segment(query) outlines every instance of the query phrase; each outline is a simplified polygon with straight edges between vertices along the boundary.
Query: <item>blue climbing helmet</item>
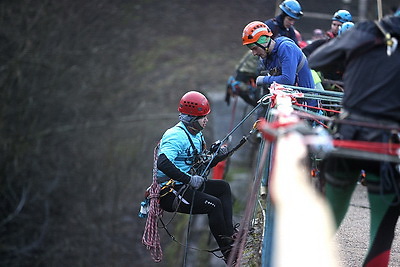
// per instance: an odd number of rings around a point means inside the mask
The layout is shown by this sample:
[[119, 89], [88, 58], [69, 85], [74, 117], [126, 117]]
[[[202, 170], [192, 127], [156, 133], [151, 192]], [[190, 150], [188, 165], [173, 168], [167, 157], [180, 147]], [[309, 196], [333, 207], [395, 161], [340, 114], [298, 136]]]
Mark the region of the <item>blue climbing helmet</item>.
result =
[[340, 35], [344, 33], [346, 31], [354, 26], [354, 23], [352, 22], [346, 22], [342, 24], [338, 32], [338, 35]]
[[400, 8], [399, 6], [394, 14], [394, 16], [400, 17]]
[[345, 10], [337, 10], [339, 11], [335, 12], [332, 18], [332, 21], [338, 21], [343, 23], [348, 22], [352, 22], [352, 16], [349, 11]]
[[300, 19], [303, 15], [302, 9], [299, 3], [295, 0], [284, 0], [279, 6], [282, 11], [289, 16], [295, 19]]

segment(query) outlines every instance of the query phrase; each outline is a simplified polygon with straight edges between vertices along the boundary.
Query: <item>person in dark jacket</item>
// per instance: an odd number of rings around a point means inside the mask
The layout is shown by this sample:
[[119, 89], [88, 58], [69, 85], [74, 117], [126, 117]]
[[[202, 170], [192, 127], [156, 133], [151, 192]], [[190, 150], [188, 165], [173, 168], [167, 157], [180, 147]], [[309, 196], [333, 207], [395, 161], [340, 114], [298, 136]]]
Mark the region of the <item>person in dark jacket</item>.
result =
[[303, 49], [303, 52], [307, 57], [313, 52], [320, 46], [337, 37], [340, 29], [343, 23], [349, 22], [353, 22], [352, 16], [350, 12], [346, 10], [337, 10], [339, 11], [335, 12], [331, 20], [331, 26], [330, 30], [326, 31], [324, 37], [313, 41], [308, 46]]
[[273, 34], [272, 37], [274, 39], [280, 36], [285, 36], [293, 40], [298, 45], [298, 41], [295, 32], [294, 26], [295, 22], [301, 18], [303, 14], [301, 6], [298, 1], [294, 0], [284, 0], [279, 6], [282, 12], [276, 17], [268, 20], [264, 22], [271, 30]]
[[[345, 10], [339, 10], [335, 12], [331, 20], [331, 26], [330, 30], [325, 32], [325, 37], [314, 41], [302, 49], [303, 53], [308, 57], [319, 47], [323, 45], [337, 37], [341, 29], [342, 25], [347, 23], [352, 22], [353, 18], [349, 11]], [[330, 71], [320, 72], [317, 74], [321, 77], [323, 87], [328, 90], [342, 91], [342, 77], [343, 73], [339, 69], [335, 69], [331, 68]]]
[[[309, 56], [309, 63], [311, 68], [322, 71], [328, 71], [340, 67], [344, 72], [343, 78], [345, 86], [344, 95], [342, 101], [343, 109], [338, 122], [335, 126], [333, 134], [334, 138], [346, 141], [355, 141], [372, 142], [376, 144], [399, 144], [400, 114], [400, 50], [396, 46], [400, 38], [400, 17], [392, 16], [384, 18], [378, 22], [371, 21], [361, 22], [326, 44], [320, 47]], [[399, 164], [392, 161], [383, 161], [383, 155], [374, 160], [362, 153], [358, 153], [356, 157], [346, 158], [342, 155], [332, 154], [324, 159], [321, 166], [321, 173], [326, 182], [326, 196], [332, 208], [336, 223], [338, 228], [346, 213], [361, 170], [365, 170], [371, 218], [370, 231], [370, 246], [364, 262], [363, 266], [388, 266], [391, 248], [394, 237], [396, 223], [400, 214], [400, 185]]]

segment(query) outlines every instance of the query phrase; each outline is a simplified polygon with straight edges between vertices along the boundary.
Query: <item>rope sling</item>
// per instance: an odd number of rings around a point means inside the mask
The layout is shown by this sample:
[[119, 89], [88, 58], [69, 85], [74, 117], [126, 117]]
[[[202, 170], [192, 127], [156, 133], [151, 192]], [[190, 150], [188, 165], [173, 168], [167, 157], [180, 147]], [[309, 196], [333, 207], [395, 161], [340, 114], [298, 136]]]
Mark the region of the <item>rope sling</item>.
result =
[[148, 191], [149, 195], [148, 197], [150, 200], [149, 210], [146, 222], [144, 233], [142, 238], [142, 242], [150, 252], [152, 259], [156, 262], [161, 262], [163, 255], [160, 241], [160, 237], [157, 225], [158, 219], [162, 217], [163, 211], [159, 205], [160, 187], [156, 181], [157, 173], [157, 162], [158, 156], [159, 142], [154, 150], [153, 175], [153, 181]]

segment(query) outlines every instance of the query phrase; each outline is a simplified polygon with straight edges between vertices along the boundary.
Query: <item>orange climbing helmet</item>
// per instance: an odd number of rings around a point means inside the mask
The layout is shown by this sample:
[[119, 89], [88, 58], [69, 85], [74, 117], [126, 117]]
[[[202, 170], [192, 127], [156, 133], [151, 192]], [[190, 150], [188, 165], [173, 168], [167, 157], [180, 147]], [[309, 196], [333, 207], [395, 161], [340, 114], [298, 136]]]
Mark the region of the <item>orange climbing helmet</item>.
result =
[[189, 115], [194, 116], [204, 116], [210, 113], [210, 106], [208, 101], [206, 97], [202, 94], [196, 91], [189, 91], [182, 97], [179, 103], [178, 110], [180, 113]]
[[255, 21], [251, 22], [247, 25], [246, 26], [243, 31], [242, 38], [243, 45], [251, 44], [257, 42], [261, 36], [266, 36], [271, 37], [273, 34], [269, 27], [264, 23], [260, 21]]

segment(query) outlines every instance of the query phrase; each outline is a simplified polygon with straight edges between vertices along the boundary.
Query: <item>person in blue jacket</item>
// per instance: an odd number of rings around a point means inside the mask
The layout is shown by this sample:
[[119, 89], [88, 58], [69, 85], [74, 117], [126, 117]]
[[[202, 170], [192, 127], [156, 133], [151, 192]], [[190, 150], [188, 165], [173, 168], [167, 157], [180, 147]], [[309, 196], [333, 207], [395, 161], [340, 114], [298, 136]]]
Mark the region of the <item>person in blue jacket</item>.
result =
[[[160, 207], [164, 210], [170, 212], [178, 212], [188, 214], [208, 214], [210, 230], [227, 261], [233, 241], [234, 228], [232, 218], [232, 198], [230, 184], [223, 180], [206, 180], [204, 171], [198, 168], [198, 163], [209, 154], [206, 150], [206, 146], [202, 131], [206, 127], [208, 120], [207, 116], [211, 110], [207, 98], [198, 91], [189, 91], [181, 98], [178, 109], [180, 121], [174, 126], [166, 131], [163, 135], [159, 145], [157, 164], [157, 182], [160, 186]], [[219, 146], [216, 150], [217, 155], [211, 160], [210, 169], [229, 155], [226, 146]]]
[[272, 38], [274, 39], [280, 36], [285, 36], [293, 40], [298, 45], [298, 41], [295, 32], [294, 26], [295, 22], [301, 18], [303, 14], [301, 6], [298, 1], [294, 0], [284, 0], [279, 6], [282, 13], [274, 18], [265, 21], [265, 24], [271, 29], [272, 33]]
[[[254, 107], [261, 96], [260, 94], [260, 90], [257, 90], [255, 83], [255, 79], [259, 74], [258, 58], [252, 55], [251, 51], [247, 51], [236, 66], [234, 75], [229, 77], [227, 83], [227, 88], [225, 101], [229, 106], [231, 97], [239, 96], [247, 103]], [[298, 40], [294, 26], [295, 22], [300, 19], [303, 15], [302, 9], [299, 3], [295, 0], [286, 0], [279, 5], [282, 12], [280, 15], [265, 21], [265, 24], [272, 30], [272, 38], [276, 38], [281, 36], [285, 36], [293, 40], [298, 46], [301, 40]]]
[[[248, 47], [254, 55], [260, 57], [262, 68], [268, 72], [268, 75], [262, 75], [257, 77], [256, 82], [257, 86], [268, 86], [274, 82], [285, 85], [292, 85], [309, 88], [315, 88], [315, 86], [311, 71], [306, 57], [298, 46], [290, 39], [286, 37], [279, 37], [275, 39], [272, 39], [272, 33], [267, 25], [260, 21], [253, 21], [244, 28], [242, 36], [242, 43]], [[309, 100], [307, 105], [313, 106], [317, 106], [317, 100]]]

